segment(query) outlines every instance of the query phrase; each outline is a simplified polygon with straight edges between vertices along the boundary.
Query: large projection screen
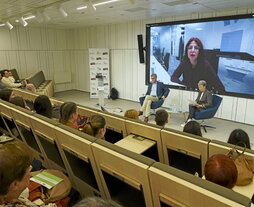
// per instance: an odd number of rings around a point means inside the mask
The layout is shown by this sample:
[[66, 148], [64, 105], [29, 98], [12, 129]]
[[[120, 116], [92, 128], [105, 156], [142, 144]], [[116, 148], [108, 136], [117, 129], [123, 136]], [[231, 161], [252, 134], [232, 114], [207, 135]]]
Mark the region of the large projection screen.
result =
[[[175, 88], [193, 91], [197, 90], [197, 84], [199, 80], [206, 80], [208, 89], [215, 93], [225, 95], [249, 98], [254, 98], [254, 15], [242, 15], [183, 21], [151, 24], [146, 24], [146, 85], [150, 80], [150, 74], [156, 73], [159, 80], [163, 82], [171, 88]], [[198, 38], [203, 46], [203, 50], [199, 43], [198, 45], [196, 39], [186, 46], [188, 42], [191, 38]]]

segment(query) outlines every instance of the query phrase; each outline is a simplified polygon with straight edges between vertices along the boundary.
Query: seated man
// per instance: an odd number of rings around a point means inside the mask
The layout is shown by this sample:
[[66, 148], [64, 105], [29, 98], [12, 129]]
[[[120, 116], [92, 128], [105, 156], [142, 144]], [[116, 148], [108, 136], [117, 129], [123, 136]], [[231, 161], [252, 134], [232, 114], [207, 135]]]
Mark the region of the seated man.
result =
[[189, 104], [189, 115], [186, 121], [186, 123], [191, 120], [192, 120], [196, 111], [199, 111], [204, 110], [208, 108], [212, 107], [212, 93], [206, 89], [206, 81], [202, 80], [201, 79], [198, 83], [198, 87], [199, 91], [197, 98], [194, 103]]
[[166, 110], [160, 109], [162, 110], [158, 110], [155, 115], [155, 119], [156, 125], [161, 126], [164, 128], [165, 128], [165, 126], [169, 121], [169, 116], [168, 112], [164, 111]]
[[142, 106], [140, 110], [140, 115], [142, 115], [144, 110], [145, 114], [145, 117], [144, 122], [148, 122], [148, 116], [150, 115], [151, 105], [152, 102], [156, 102], [160, 100], [161, 99], [165, 100], [169, 93], [169, 89], [161, 82], [157, 81], [157, 76], [156, 74], [152, 74], [151, 77], [152, 82], [148, 84], [148, 89], [146, 93], [145, 99]]
[[12, 81], [15, 79], [11, 76], [10, 75], [10, 74], [8, 70], [4, 70], [1, 74], [2, 76], [2, 80], [1, 80], [4, 85], [9, 88], [17, 88], [22, 86], [22, 83], [15, 83], [15, 81]]

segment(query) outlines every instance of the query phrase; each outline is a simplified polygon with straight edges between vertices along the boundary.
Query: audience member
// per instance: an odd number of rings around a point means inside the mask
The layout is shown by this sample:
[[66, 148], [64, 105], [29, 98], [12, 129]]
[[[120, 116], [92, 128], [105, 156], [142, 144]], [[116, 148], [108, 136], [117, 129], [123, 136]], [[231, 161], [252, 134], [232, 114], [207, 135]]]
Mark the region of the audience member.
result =
[[124, 115], [124, 117], [132, 119], [139, 120], [139, 111], [132, 109], [128, 110], [127, 110]]
[[75, 103], [71, 102], [65, 102], [65, 103], [61, 105], [60, 110], [60, 117], [59, 122], [63, 124], [73, 128], [78, 129], [78, 128], [75, 124], [78, 116], [77, 111], [77, 105]]
[[90, 117], [89, 120], [82, 130], [83, 132], [95, 137], [98, 138], [104, 139], [104, 136], [106, 132], [106, 122], [104, 118], [100, 115], [94, 115]]
[[[2, 80], [1, 80], [4, 85], [9, 88], [17, 88], [22, 86], [22, 83], [15, 83], [14, 77], [13, 79], [12, 75], [11, 77], [9, 72], [8, 70], [4, 70], [4, 72], [3, 70], [1, 74], [2, 76]], [[14, 82], [12, 81], [14, 80]]]
[[26, 89], [33, 92], [36, 92], [36, 88], [32, 83], [28, 83], [27, 85], [26, 83]]
[[248, 135], [244, 130], [240, 129], [236, 129], [232, 131], [229, 137], [228, 142], [228, 143], [244, 147], [246, 146], [246, 148], [251, 149], [250, 144], [250, 140]]
[[156, 111], [155, 118], [156, 125], [161, 126], [164, 128], [165, 126], [168, 122], [169, 116], [168, 112], [165, 112], [167, 111], [161, 109], [161, 110]]
[[235, 185], [237, 180], [238, 172], [237, 174], [237, 169], [235, 163], [227, 156], [223, 154], [216, 154], [209, 158], [205, 165], [204, 171], [206, 180], [208, 180], [219, 185], [232, 189]]
[[12, 90], [10, 89], [4, 89], [0, 90], [0, 99], [4, 100], [5, 101], [9, 102], [9, 100], [15, 96]]
[[8, 71], [8, 77], [14, 84], [15, 82], [15, 80], [11, 71], [10, 70], [6, 70]]
[[121, 205], [120, 205], [114, 201], [110, 200], [103, 200], [102, 198], [96, 197], [90, 197], [86, 198], [77, 203], [74, 207], [121, 207]]
[[23, 98], [18, 96], [11, 98], [9, 102], [15, 105], [19, 106], [23, 108], [27, 108], [27, 107]]
[[[31, 164], [33, 159], [32, 156], [32, 151], [23, 143], [19, 141], [12, 141], [0, 145], [0, 207], [33, 207], [38, 206], [33, 203], [26, 198], [25, 198], [20, 194], [29, 186], [30, 172], [32, 168]], [[47, 205], [42, 205], [45, 207], [57, 207], [53, 204], [49, 204]]]
[[34, 109], [36, 112], [36, 113], [49, 118], [52, 118], [52, 105], [48, 97], [44, 95], [39, 95], [34, 101]]
[[2, 81], [2, 74], [0, 72], [0, 89], [5, 89], [7, 87], [2, 83], [1, 79]]
[[202, 136], [201, 129], [201, 127], [199, 123], [195, 121], [190, 121], [186, 123], [184, 127], [183, 132], [189, 133], [192, 134], [199, 136]]

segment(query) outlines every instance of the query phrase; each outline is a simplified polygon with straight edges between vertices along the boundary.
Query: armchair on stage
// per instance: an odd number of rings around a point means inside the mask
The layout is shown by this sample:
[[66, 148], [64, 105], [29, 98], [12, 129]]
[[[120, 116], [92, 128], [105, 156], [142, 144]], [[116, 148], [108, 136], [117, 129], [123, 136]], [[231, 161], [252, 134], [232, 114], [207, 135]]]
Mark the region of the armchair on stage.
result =
[[[154, 110], [162, 106], [164, 102], [165, 101], [161, 98], [162, 99], [158, 99], [160, 100], [156, 102], [152, 102], [151, 107], [151, 109], [155, 109]], [[141, 105], [142, 106], [145, 99], [145, 96], [143, 96], [139, 98], [139, 101]]]
[[203, 127], [204, 131], [207, 132], [206, 128], [217, 128], [215, 127], [204, 124], [204, 120], [206, 119], [210, 119], [213, 118], [217, 111], [222, 101], [222, 97], [215, 95], [213, 95], [212, 101], [213, 107], [209, 108], [208, 109], [196, 112], [194, 116], [194, 119], [198, 120], [202, 120], [201, 127]]

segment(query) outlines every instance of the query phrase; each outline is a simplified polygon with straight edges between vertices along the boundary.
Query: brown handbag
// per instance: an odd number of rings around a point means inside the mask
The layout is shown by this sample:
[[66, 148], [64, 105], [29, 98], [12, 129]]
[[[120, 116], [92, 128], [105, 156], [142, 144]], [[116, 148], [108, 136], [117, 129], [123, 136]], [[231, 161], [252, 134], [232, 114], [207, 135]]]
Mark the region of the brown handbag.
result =
[[241, 186], [247, 185], [251, 183], [253, 179], [254, 164], [252, 159], [247, 159], [244, 153], [246, 149], [246, 145], [243, 150], [244, 151], [240, 152], [236, 149], [237, 145], [235, 145], [227, 154], [234, 162], [237, 168], [238, 174], [236, 185]]

